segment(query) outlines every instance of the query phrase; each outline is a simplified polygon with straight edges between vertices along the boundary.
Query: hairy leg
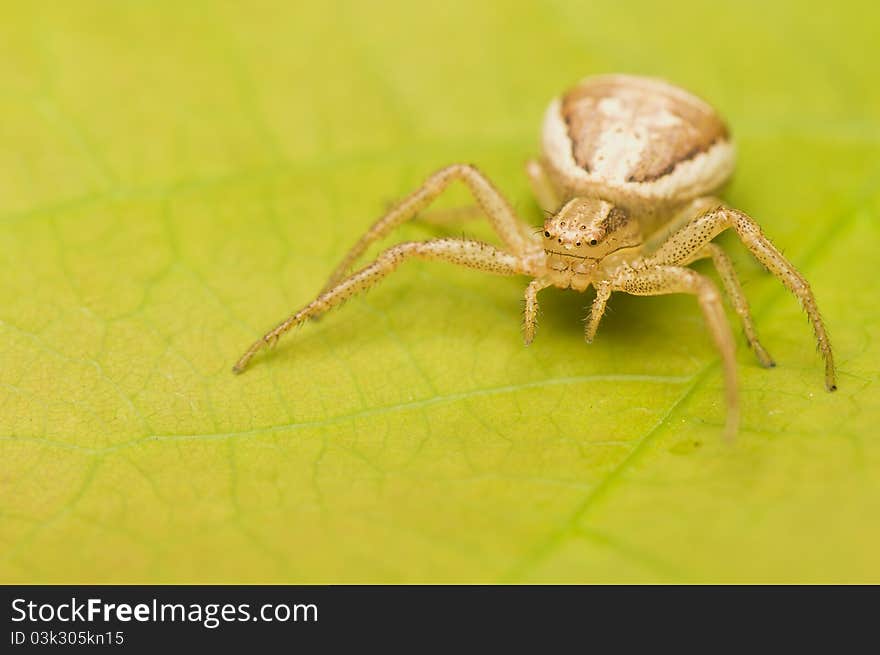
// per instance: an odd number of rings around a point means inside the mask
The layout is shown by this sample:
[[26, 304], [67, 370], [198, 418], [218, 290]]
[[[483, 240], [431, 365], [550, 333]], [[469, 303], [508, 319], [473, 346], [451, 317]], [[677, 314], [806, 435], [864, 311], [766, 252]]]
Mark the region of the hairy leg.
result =
[[725, 385], [725, 392], [727, 407], [727, 417], [724, 435], [731, 440], [738, 429], [739, 413], [735, 356], [735, 343], [721, 303], [721, 298], [716, 286], [707, 278], [688, 268], [673, 266], [654, 266], [639, 270], [629, 269], [611, 281], [611, 288], [635, 295], [650, 296], [678, 293], [687, 293], [696, 295], [710, 333], [721, 356]]
[[766, 368], [775, 367], [775, 362], [760, 342], [751, 316], [748, 303], [731, 260], [720, 246], [714, 243], [708, 243], [687, 262], [705, 258], [711, 258], [733, 307], [740, 318], [747, 341], [762, 366]]
[[560, 207], [562, 202], [544, 166], [539, 159], [530, 159], [526, 164], [526, 174], [530, 184], [531, 188], [540, 208], [546, 213], [555, 213]]
[[[525, 169], [528, 181], [533, 194], [540, 208], [546, 213], [552, 213], [559, 209], [562, 203], [554, 186], [541, 161], [537, 159], [529, 159], [526, 164]], [[433, 225], [445, 225], [486, 216], [479, 205], [465, 205], [450, 208], [432, 209], [420, 212], [417, 217], [418, 221]]]
[[520, 220], [507, 200], [477, 168], [467, 164], [453, 164], [438, 171], [429, 177], [424, 184], [398, 204], [381, 218], [359, 239], [333, 271], [323, 289], [327, 291], [342, 279], [371, 244], [387, 235], [397, 227], [416, 216], [455, 181], [460, 180], [469, 188], [477, 203], [504, 244], [514, 254], [521, 255], [535, 248], [530, 232], [532, 228]]
[[584, 335], [587, 343], [592, 343], [605, 310], [607, 302], [610, 297], [612, 290], [611, 284], [606, 281], [594, 283], [596, 294], [591, 309], [590, 313], [585, 323], [585, 331]]
[[[530, 187], [540, 208], [546, 213], [552, 213], [559, 209], [562, 203], [554, 186], [541, 161], [537, 159], [531, 159], [526, 162], [525, 170]], [[429, 209], [418, 213], [416, 220], [425, 224], [445, 226], [459, 222], [484, 217], [485, 213], [479, 205], [465, 205], [447, 208]]]
[[831, 345], [815, 299], [807, 281], [768, 239], [754, 220], [741, 211], [722, 206], [699, 216], [673, 234], [644, 259], [644, 265], [660, 265], [684, 263], [722, 231], [732, 227], [743, 243], [760, 262], [796, 296], [811, 321], [819, 350], [825, 362], [825, 386], [828, 391], [836, 391], [836, 375]]
[[525, 345], [530, 345], [534, 338], [536, 329], [538, 310], [537, 293], [541, 290], [551, 286], [551, 283], [542, 279], [534, 279], [527, 287], [525, 293], [524, 326], [523, 324], [524, 339]]
[[691, 201], [674, 213], [671, 219], [663, 223], [660, 229], [648, 235], [643, 247], [643, 252], [651, 254], [660, 246], [683, 227], [705, 213], [724, 205], [723, 201], [713, 196], [704, 196]]
[[385, 250], [371, 263], [341, 281], [280, 323], [252, 345], [242, 356], [232, 369], [234, 373], [242, 372], [256, 353], [268, 345], [273, 345], [288, 330], [341, 304], [347, 299], [372, 287], [400, 266], [406, 260], [415, 258], [427, 260], [443, 261], [495, 274], [510, 275], [530, 273], [521, 258], [482, 242], [457, 239], [438, 239], [424, 242], [406, 242]]

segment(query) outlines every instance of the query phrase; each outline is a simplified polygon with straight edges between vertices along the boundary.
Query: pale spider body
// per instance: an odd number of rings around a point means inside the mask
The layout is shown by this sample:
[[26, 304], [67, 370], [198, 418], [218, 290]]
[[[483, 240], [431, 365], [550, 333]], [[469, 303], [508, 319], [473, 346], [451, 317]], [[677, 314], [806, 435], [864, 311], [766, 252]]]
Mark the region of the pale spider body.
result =
[[[661, 80], [622, 75], [588, 77], [553, 101], [546, 112], [542, 132], [542, 158], [527, 162], [526, 171], [536, 199], [548, 217], [538, 232], [519, 218], [503, 195], [474, 166], [456, 163], [435, 173], [418, 189], [381, 217], [358, 241], [333, 272], [320, 295], [264, 335], [239, 359], [233, 370], [240, 373], [255, 354], [291, 328], [320, 315], [355, 294], [368, 289], [410, 258], [444, 261], [502, 275], [526, 275], [533, 279], [525, 290], [524, 337], [528, 345], [535, 336], [539, 291], [550, 286], [584, 291], [593, 286], [597, 292], [585, 325], [585, 339], [591, 343], [612, 292], [620, 291], [635, 295], [694, 294], [722, 359], [727, 407], [726, 435], [731, 436], [737, 431], [739, 416], [733, 337], [715, 283], [686, 266], [699, 259], [712, 259], [730, 301], [742, 323], [746, 338], [762, 366], [773, 367], [774, 361], [759, 342], [741, 286], [727, 254], [711, 239], [731, 227], [754, 256], [797, 297], [811, 322], [825, 366], [825, 386], [830, 392], [837, 387], [830, 343], [809, 284], [768, 239], [754, 220], [713, 196], [734, 172], [735, 150], [725, 123], [711, 106], [690, 93]], [[354, 264], [369, 246], [421, 212], [455, 180], [463, 182], [474, 196], [479, 214], [486, 217], [505, 247], [501, 248], [474, 240], [445, 238], [399, 244], [382, 252], [373, 262], [350, 274]]]

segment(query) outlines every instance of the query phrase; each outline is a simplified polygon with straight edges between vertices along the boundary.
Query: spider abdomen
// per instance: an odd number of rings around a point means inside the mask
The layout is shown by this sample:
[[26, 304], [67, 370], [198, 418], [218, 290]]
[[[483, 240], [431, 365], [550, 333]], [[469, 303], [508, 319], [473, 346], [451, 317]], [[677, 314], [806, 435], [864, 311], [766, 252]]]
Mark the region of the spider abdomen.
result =
[[715, 192], [731, 176], [735, 161], [735, 150], [724, 121], [710, 105], [684, 90], [662, 80], [624, 75], [606, 75], [586, 78], [552, 102], [546, 113], [543, 126], [542, 145], [545, 159], [554, 182], [563, 196], [595, 196], [635, 209], [651, 210], [684, 203], [694, 198]]

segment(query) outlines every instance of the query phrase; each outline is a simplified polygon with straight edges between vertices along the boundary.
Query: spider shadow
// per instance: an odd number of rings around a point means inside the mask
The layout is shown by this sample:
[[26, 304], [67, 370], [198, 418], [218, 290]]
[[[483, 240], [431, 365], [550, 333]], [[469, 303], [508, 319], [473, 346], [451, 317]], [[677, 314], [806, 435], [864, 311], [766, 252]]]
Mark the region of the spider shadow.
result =
[[[357, 309], [347, 305], [318, 321], [310, 321], [301, 326], [253, 363], [258, 366], [274, 361], [279, 370], [307, 370], [341, 354], [337, 344], [362, 345], [384, 338], [385, 330], [370, 321], [352, 320], [342, 314]], [[694, 318], [699, 319], [699, 308], [686, 296], [637, 297], [617, 292], [610, 300], [592, 348], [602, 348], [643, 340], [661, 324], [666, 334], [678, 334], [689, 329]], [[562, 339], [573, 344], [583, 345], [584, 320], [588, 315], [595, 292], [591, 289], [583, 293], [549, 287], [539, 295], [540, 308], [539, 325], [536, 343], [545, 338]], [[503, 280], [497, 288], [471, 288], [469, 295], [485, 295], [482, 321], [502, 322], [509, 315], [511, 334], [515, 334], [522, 319], [522, 303], [510, 302], [525, 290], [525, 278]], [[375, 303], [381, 312], [390, 311], [412, 291], [404, 282], [402, 287], [392, 291], [388, 297], [382, 298], [382, 291], [377, 289]], [[442, 284], [433, 290], [440, 304], [445, 293]], [[373, 335], [365, 334], [364, 326], [373, 323]], [[411, 284], [418, 285], [419, 279], [412, 279]]]
[[[669, 308], [659, 308], [662, 302], [669, 301], [682, 312], [686, 312], [686, 306], [678, 305], [677, 300], [668, 297], [644, 298], [618, 293], [611, 296], [602, 319], [598, 333], [592, 347], [601, 347], [601, 342], [610, 339], [625, 341], [637, 340], [644, 335], [649, 326], [656, 323], [656, 319], [645, 315], [658, 311], [668, 314]], [[541, 293], [539, 299], [541, 310], [539, 321], [539, 333], [550, 333], [583, 341], [585, 319], [588, 317], [595, 294], [593, 288], [583, 293], [567, 290], [549, 288]]]

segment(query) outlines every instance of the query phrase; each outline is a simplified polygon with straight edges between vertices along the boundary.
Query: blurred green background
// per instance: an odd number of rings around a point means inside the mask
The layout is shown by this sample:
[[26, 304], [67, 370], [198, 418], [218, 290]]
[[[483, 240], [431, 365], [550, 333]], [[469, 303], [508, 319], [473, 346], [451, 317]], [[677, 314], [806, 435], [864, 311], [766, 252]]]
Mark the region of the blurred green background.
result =
[[[72, 0], [68, 2], [3, 2], [0, 24], [0, 582], [537, 582], [880, 581], [880, 434], [877, 249], [880, 242], [880, 49], [875, 35], [880, 14], [874, 3], [732, 2], [157, 2]], [[735, 446], [720, 442], [723, 406], [717, 358], [692, 297], [614, 298], [595, 344], [586, 347], [580, 331], [590, 296], [548, 290], [537, 340], [526, 350], [520, 338], [522, 280], [494, 278], [437, 264], [410, 263], [379, 289], [286, 339], [241, 378], [229, 368], [244, 346], [315, 293], [337, 260], [385, 206], [442, 164], [475, 162], [494, 179], [528, 221], [541, 222], [521, 168], [536, 150], [539, 121], [548, 100], [580, 77], [602, 71], [664, 76], [706, 97], [726, 115], [741, 150], [737, 175], [726, 197], [756, 218], [811, 281], [835, 344], [841, 391], [826, 395], [813, 338], [796, 302], [728, 236], [763, 338], [780, 367], [762, 371], [739, 338], [743, 427]], [[413, 224], [399, 238], [427, 238], [437, 230]], [[453, 229], [489, 239], [483, 224]]]

